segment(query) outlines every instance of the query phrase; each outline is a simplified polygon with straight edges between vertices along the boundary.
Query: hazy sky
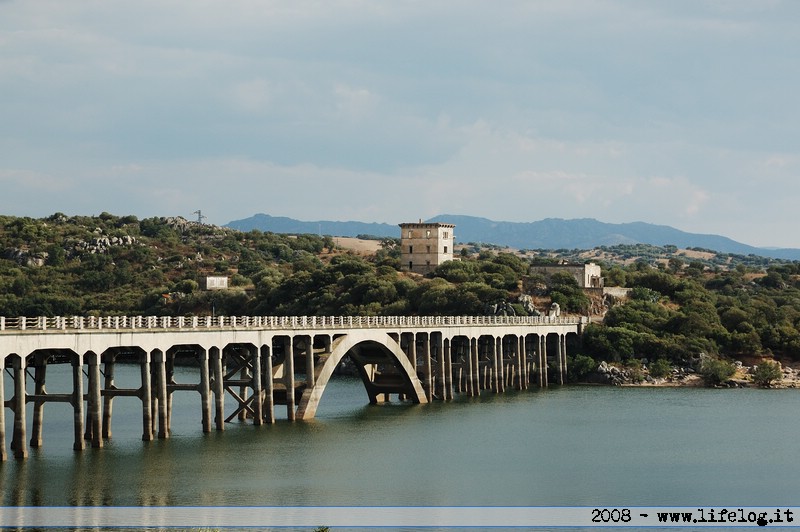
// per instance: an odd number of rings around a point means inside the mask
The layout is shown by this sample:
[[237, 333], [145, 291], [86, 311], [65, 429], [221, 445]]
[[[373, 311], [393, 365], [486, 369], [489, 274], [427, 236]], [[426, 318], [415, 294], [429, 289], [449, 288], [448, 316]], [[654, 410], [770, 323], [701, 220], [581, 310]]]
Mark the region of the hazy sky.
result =
[[752, 245], [800, 248], [800, 3], [795, 0], [314, 0], [0, 0], [0, 213], [38, 217], [52, 214], [185, 215], [201, 209], [211, 223], [223, 224], [261, 212], [307, 220], [411, 221], [444, 213], [473, 215], [508, 221], [590, 217], [611, 223], [638, 221], [669, 225], [691, 232], [721, 234]]

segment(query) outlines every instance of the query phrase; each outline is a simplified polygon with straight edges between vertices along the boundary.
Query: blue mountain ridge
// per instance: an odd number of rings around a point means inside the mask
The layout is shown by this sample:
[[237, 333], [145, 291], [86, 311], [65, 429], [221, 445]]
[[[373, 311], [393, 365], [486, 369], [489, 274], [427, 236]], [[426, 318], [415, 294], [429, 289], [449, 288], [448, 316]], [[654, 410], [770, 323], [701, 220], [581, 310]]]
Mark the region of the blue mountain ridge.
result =
[[[784, 248], [760, 248], [741, 243], [719, 235], [688, 233], [668, 226], [639, 222], [612, 224], [588, 218], [570, 219], [549, 218], [533, 222], [515, 222], [495, 221], [475, 216], [441, 214], [426, 221], [456, 224], [455, 237], [459, 243], [476, 242], [505, 246], [520, 249], [591, 249], [596, 247], [639, 243], [659, 246], [674, 245], [680, 248], [703, 248], [722, 253], [768, 257], [785, 260], [800, 260], [800, 249]], [[275, 217], [261, 213], [248, 218], [230, 222], [227, 227], [243, 231], [256, 229], [266, 232], [297, 234], [314, 234], [347, 237], [362, 235], [398, 238], [400, 233], [398, 225], [375, 222], [371, 223], [351, 221], [302, 221], [286, 217]]]

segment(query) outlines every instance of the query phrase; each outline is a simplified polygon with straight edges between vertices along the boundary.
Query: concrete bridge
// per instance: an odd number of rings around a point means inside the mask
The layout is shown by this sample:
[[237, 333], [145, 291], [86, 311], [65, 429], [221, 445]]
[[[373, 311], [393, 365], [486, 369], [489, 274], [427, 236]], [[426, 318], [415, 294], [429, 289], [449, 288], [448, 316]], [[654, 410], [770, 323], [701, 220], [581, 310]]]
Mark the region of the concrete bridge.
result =
[[[13, 414], [13, 432], [9, 449], [18, 460], [28, 455], [26, 403], [33, 403], [30, 447], [41, 447], [45, 403], [68, 402], [74, 409], [74, 449], [100, 448], [111, 435], [112, 408], [115, 397], [134, 397], [142, 402], [142, 440], [169, 438], [173, 392], [190, 391], [199, 393], [203, 431], [224, 430], [225, 423], [236, 418], [258, 424], [275, 422], [275, 405], [285, 405], [287, 420], [313, 418], [334, 369], [346, 363], [360, 375], [371, 403], [390, 400], [391, 396], [416, 403], [452, 399], [457, 392], [477, 396], [485, 389], [500, 394], [508, 388], [527, 389], [530, 383], [548, 387], [548, 366], [555, 381], [564, 384], [568, 337], [579, 337], [587, 320], [582, 317], [215, 317], [72, 317], [0, 318], [0, 354], [7, 377], [0, 375], [0, 460], [6, 460], [5, 410]], [[48, 394], [46, 388], [47, 365], [55, 363], [72, 364], [72, 389], [70, 393]], [[133, 390], [116, 387], [113, 368], [118, 360], [135, 361], [141, 369], [141, 385]], [[177, 383], [173, 377], [176, 358], [199, 365], [199, 383]], [[226, 395], [235, 401], [233, 412], [225, 416]], [[12, 390], [10, 399], [6, 399], [5, 388]]]

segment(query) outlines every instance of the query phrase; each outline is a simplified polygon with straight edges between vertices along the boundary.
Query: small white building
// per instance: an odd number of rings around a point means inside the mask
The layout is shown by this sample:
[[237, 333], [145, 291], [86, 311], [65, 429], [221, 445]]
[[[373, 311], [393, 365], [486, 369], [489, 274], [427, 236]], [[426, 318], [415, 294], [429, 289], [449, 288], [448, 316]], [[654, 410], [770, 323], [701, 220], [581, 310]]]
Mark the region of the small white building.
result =
[[421, 221], [417, 223], [405, 223], [399, 224], [401, 229], [401, 265], [410, 271], [423, 274], [431, 272], [439, 265], [447, 261], [453, 260], [454, 232], [455, 225], [443, 223], [425, 223]]
[[224, 290], [228, 288], [228, 280], [229, 280], [227, 276], [208, 276], [204, 278], [201, 288], [205, 290]]

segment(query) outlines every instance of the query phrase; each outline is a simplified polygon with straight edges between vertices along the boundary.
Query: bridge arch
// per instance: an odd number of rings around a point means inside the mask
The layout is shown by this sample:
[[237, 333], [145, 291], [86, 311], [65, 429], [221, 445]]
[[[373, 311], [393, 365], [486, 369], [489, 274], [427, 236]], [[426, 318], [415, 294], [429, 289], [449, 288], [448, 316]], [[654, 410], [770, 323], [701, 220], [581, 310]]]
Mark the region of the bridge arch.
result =
[[[314, 386], [305, 389], [298, 407], [296, 419], [312, 419], [315, 414], [325, 389], [335, 369], [342, 360], [346, 356], [353, 350], [363, 346], [377, 346], [388, 362], [392, 363], [404, 381], [403, 391], [416, 403], [427, 403], [427, 399], [415, 369], [402, 349], [397, 339], [384, 332], [368, 330], [350, 332], [334, 339], [331, 345], [331, 351], [326, 360], [315, 369]], [[362, 380], [369, 394], [369, 387], [374, 384], [365, 372], [360, 370]]]

